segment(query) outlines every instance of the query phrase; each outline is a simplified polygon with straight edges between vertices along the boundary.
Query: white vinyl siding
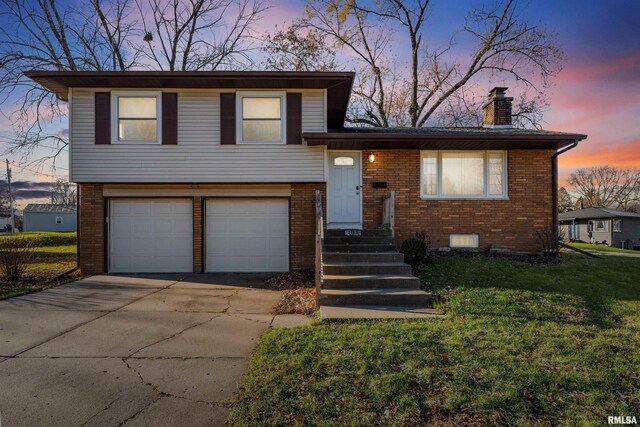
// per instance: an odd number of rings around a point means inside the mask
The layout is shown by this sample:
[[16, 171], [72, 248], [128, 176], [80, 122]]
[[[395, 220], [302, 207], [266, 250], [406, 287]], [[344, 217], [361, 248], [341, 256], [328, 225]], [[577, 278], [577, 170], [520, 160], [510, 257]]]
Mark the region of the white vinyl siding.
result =
[[306, 91], [302, 91], [302, 132], [323, 132], [327, 130], [326, 121], [326, 117], [325, 90], [310, 90]]
[[220, 116], [219, 112], [220, 98], [219, 93], [186, 92], [178, 94], [178, 140], [180, 145], [188, 145], [193, 146], [198, 145], [209, 146], [220, 143]]
[[[95, 145], [94, 140], [95, 119], [94, 106], [94, 92], [109, 89], [85, 89], [75, 88], [72, 92], [72, 106], [70, 124], [72, 146], [70, 151], [71, 179], [76, 182], [159, 182], [221, 182], [247, 183], [294, 182], [321, 182], [325, 180], [324, 151], [323, 147], [308, 147], [304, 145], [220, 145], [220, 100], [219, 91], [172, 90], [167, 88], [166, 92], [178, 92], [178, 145]], [[302, 93], [302, 132], [323, 131], [325, 127], [325, 103], [323, 90], [290, 90]]]

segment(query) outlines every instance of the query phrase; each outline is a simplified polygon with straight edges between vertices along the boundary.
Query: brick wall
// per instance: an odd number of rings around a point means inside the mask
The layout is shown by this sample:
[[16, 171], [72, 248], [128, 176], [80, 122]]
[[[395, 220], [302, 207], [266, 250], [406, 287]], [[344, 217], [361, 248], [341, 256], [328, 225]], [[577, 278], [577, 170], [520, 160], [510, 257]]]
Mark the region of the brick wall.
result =
[[484, 124], [503, 126], [512, 124], [512, 108], [511, 103], [513, 98], [496, 98], [487, 105], [484, 110]]
[[[376, 152], [375, 163], [363, 162], [363, 219], [365, 228], [376, 228], [381, 224], [382, 196], [390, 190], [396, 190], [395, 226], [398, 239], [410, 237], [417, 231], [425, 230], [430, 236], [433, 247], [449, 246], [449, 233], [479, 234], [481, 249], [487, 249], [493, 245], [504, 246], [515, 251], [537, 251], [541, 249], [536, 230], [547, 229], [553, 224], [552, 150], [510, 150], [508, 157], [508, 186], [509, 200], [420, 200], [420, 150], [385, 150]], [[388, 189], [372, 189], [372, 181], [387, 181]]]
[[79, 184], [79, 194], [78, 235], [78, 260], [79, 266], [83, 274], [97, 274], [105, 272], [104, 255], [105, 223], [103, 189], [102, 184]]
[[312, 184], [291, 184], [290, 218], [290, 270], [309, 269], [313, 269], [315, 261], [315, 235], [316, 231], [315, 216], [315, 190], [321, 190], [323, 194], [323, 209], [326, 221], [326, 185], [323, 183], [316, 183]]

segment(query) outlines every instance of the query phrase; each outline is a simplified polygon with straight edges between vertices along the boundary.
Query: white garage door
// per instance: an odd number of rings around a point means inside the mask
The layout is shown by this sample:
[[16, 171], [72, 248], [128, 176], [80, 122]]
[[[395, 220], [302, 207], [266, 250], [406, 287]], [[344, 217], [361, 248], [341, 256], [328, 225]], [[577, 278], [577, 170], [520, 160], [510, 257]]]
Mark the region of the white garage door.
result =
[[283, 272], [289, 270], [289, 216], [288, 199], [217, 199], [206, 201], [206, 270], [214, 272]]
[[117, 273], [189, 272], [193, 271], [193, 211], [192, 201], [187, 199], [119, 199], [110, 201], [109, 220], [109, 260], [110, 272]]

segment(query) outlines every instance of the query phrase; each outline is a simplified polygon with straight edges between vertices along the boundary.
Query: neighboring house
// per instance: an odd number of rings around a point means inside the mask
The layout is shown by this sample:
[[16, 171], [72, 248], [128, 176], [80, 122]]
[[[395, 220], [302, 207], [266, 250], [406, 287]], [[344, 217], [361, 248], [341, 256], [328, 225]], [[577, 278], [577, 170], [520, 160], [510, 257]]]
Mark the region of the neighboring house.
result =
[[23, 232], [71, 232], [76, 231], [76, 206], [65, 206], [49, 204], [28, 204], [23, 211]]
[[319, 189], [325, 202], [328, 229], [373, 229], [381, 227], [384, 195], [395, 192], [395, 236], [398, 241], [425, 230], [434, 247], [475, 248], [482, 250], [497, 247], [528, 252], [541, 250], [538, 231], [556, 229], [557, 150], [572, 148], [586, 135], [511, 128], [511, 98], [505, 97], [505, 88], [494, 88], [485, 106], [485, 126], [480, 128], [367, 129], [343, 127], [355, 74], [347, 72], [77, 72], [33, 71], [25, 74], [69, 103], [70, 179], [79, 186], [79, 264], [85, 273], [119, 272], [284, 271], [315, 267], [315, 193]]
[[568, 212], [560, 213], [558, 217], [562, 236], [568, 240], [575, 240], [603, 243], [612, 246], [631, 249], [640, 247], [640, 214], [625, 211], [606, 208], [588, 208]]

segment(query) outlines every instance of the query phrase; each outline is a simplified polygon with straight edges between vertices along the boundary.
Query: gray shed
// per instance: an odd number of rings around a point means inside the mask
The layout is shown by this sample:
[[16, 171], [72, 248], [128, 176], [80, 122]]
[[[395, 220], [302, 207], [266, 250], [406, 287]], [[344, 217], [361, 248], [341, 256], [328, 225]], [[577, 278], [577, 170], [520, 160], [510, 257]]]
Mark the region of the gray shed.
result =
[[23, 231], [26, 232], [72, 232], [76, 231], [76, 222], [77, 210], [75, 206], [65, 206], [49, 204], [28, 204], [24, 210]]
[[560, 230], [566, 240], [581, 241], [591, 243], [604, 243], [610, 246], [627, 249], [640, 248], [640, 214], [626, 211], [606, 208], [587, 208], [558, 214]]

